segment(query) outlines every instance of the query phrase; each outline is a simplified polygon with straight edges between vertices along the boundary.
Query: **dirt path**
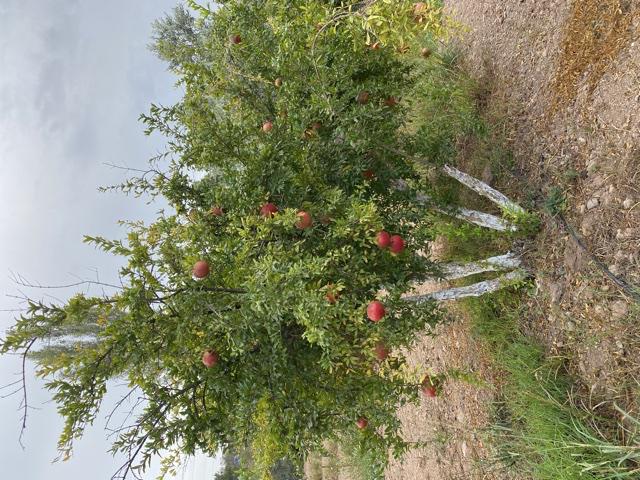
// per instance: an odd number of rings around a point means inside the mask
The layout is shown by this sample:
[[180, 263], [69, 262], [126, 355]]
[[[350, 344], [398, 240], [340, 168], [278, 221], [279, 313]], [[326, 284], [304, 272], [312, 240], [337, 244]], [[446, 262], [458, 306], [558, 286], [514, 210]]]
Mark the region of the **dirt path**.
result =
[[[469, 28], [461, 43], [467, 68], [488, 89], [481, 105], [504, 126], [501, 136], [513, 153], [513, 163], [491, 165], [497, 177], [505, 180], [499, 187], [510, 192], [524, 204], [538, 209], [565, 196], [564, 213], [588, 248], [614, 275], [640, 286], [640, 0], [584, 0], [446, 0], [446, 4], [456, 19]], [[614, 400], [637, 414], [640, 395], [640, 307], [611, 282], [554, 218], [545, 216], [540, 234], [529, 249], [528, 262], [536, 273], [537, 295], [531, 301], [523, 327], [546, 344], [550, 354], [566, 356], [588, 408], [607, 409]], [[411, 452], [402, 463], [390, 466], [386, 479], [481, 479], [508, 478], [490, 468], [491, 453], [483, 440], [483, 432], [491, 423], [488, 405], [493, 401], [492, 388], [478, 388], [458, 382], [448, 382], [443, 397], [400, 411], [408, 440], [428, 440], [431, 446]], [[495, 381], [480, 348], [469, 335], [467, 321], [463, 318], [439, 329], [437, 337], [422, 337], [408, 356], [410, 362], [432, 366], [436, 372], [454, 368], [470, 370], [487, 382]]]
[[511, 478], [495, 470], [492, 464], [494, 455], [485, 441], [487, 430], [492, 423], [490, 407], [494, 400], [494, 390], [492, 386], [496, 380], [480, 345], [474, 341], [469, 330], [469, 322], [461, 313], [452, 311], [452, 323], [438, 327], [434, 336], [424, 335], [417, 339], [416, 346], [406, 355], [410, 365], [428, 365], [435, 373], [456, 369], [472, 373], [484, 386], [478, 387], [459, 381], [446, 381], [441, 396], [434, 398], [424, 398], [418, 406], [409, 405], [399, 411], [399, 416], [404, 426], [404, 434], [407, 441], [427, 441], [429, 446], [410, 451], [401, 463], [396, 462], [391, 464], [386, 473], [386, 480], [409, 480], [502, 479]]

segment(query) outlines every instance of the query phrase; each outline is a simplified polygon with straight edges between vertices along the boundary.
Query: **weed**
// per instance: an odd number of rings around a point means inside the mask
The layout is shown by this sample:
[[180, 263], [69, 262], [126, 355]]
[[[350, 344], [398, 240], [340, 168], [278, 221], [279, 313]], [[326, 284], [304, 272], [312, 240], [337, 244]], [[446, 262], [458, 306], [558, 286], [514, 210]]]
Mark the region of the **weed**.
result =
[[640, 439], [638, 435], [640, 423], [626, 412], [626, 440], [623, 444], [613, 441], [598, 428], [603, 425], [611, 428], [610, 421], [582, 408], [571, 401], [571, 383], [562, 359], [545, 357], [543, 348], [521, 333], [518, 326], [518, 319], [522, 312], [519, 295], [513, 289], [478, 299], [466, 299], [463, 304], [471, 314], [474, 332], [486, 345], [496, 367], [504, 373], [504, 384], [501, 390], [501, 399], [496, 408], [496, 423], [492, 431], [502, 464], [523, 470], [536, 480], [604, 479], [609, 480], [640, 478]]
[[545, 212], [552, 216], [554, 216], [565, 211], [566, 205], [566, 197], [563, 190], [560, 187], [554, 186], [549, 189], [546, 198], [543, 205], [543, 208]]
[[419, 153], [431, 163], [441, 165], [445, 163], [453, 163], [458, 152], [457, 143], [467, 135], [482, 136], [487, 129], [479, 115], [473, 97], [478, 85], [457, 66], [458, 56], [456, 50], [445, 50], [437, 53], [437, 58], [424, 64], [423, 70], [418, 73], [418, 78], [413, 96], [414, 100], [407, 130], [415, 133], [416, 143], [413, 150]]

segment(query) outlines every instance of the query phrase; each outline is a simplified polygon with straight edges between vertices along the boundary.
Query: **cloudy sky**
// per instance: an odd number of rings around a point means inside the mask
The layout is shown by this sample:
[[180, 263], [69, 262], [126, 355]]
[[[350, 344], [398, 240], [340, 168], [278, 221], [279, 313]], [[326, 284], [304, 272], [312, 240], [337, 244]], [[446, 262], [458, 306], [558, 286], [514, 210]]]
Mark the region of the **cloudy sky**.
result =
[[[105, 162], [141, 168], [149, 157], [163, 150], [163, 139], [144, 137], [137, 115], [148, 110], [149, 103], [172, 104], [181, 94], [174, 86], [175, 79], [148, 49], [151, 22], [170, 10], [179, 0], [0, 0], [0, 294], [0, 310], [19, 308], [19, 301], [9, 295], [21, 295], [9, 276], [11, 271], [43, 284], [65, 284], [81, 278], [98, 278], [107, 282], [116, 280], [119, 261], [82, 243], [83, 233], [121, 239], [125, 233], [117, 225], [118, 219], [151, 219], [162, 205], [97, 191], [97, 186], [117, 183], [124, 178], [125, 172], [105, 166]], [[28, 381], [31, 409], [23, 449], [19, 447], [20, 415], [17, 397], [0, 399], [0, 462], [2, 478], [32, 480], [69, 480], [90, 478], [108, 479], [123, 459], [111, 457], [100, 421], [78, 444], [74, 457], [67, 462], [51, 464], [61, 423], [41, 383], [31, 376]], [[217, 463], [212, 459], [198, 458], [191, 461], [177, 479], [211, 479]], [[0, 358], [0, 386], [14, 380], [20, 369], [17, 358]], [[32, 296], [66, 299], [72, 291], [25, 291]], [[0, 312], [0, 334], [11, 324], [14, 313], [6, 311]], [[151, 471], [144, 478], [156, 478]], [[107, 403], [118, 397], [111, 394]]]

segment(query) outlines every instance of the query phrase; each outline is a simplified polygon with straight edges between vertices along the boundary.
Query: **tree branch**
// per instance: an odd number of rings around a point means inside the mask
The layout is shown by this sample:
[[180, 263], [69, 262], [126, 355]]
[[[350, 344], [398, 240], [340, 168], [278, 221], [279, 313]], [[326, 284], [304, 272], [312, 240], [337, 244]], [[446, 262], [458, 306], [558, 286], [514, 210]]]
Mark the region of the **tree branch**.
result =
[[25, 448], [22, 439], [27, 426], [28, 406], [26, 383], [26, 364], [27, 356], [30, 350], [38, 338], [36, 337], [30, 340], [22, 354], [22, 388], [23, 394], [22, 405], [23, 409], [22, 424], [20, 433], [19, 438], [19, 443], [23, 450]]
[[103, 286], [117, 289], [121, 289], [124, 287], [121, 285], [116, 285], [102, 282], [98, 281], [88, 280], [83, 280], [76, 282], [68, 284], [58, 285], [44, 285], [37, 283], [32, 283], [22, 276], [11, 271], [11, 280], [21, 286], [29, 288], [48, 289], [61, 289], [74, 287], [84, 285], [92, 285]]
[[108, 428], [112, 418], [115, 413], [126, 400], [131, 397], [131, 396], [139, 387], [137, 386], [132, 389], [123, 397], [119, 400], [111, 411], [105, 418], [106, 419], [105, 428]]
[[[138, 422], [130, 428], [134, 429], [135, 437], [142, 430], [145, 423], [152, 418], [151, 425], [146, 428], [146, 433], [134, 441], [130, 442], [127, 447], [127, 459], [112, 476], [110, 480], [125, 480], [130, 472], [140, 467], [133, 465], [136, 459], [146, 444], [149, 438], [172, 405], [172, 400], [193, 389], [194, 391], [202, 384], [202, 380], [200, 380], [180, 389], [172, 396], [160, 404], [155, 406], [152, 411], [142, 416]], [[141, 478], [134, 472], [134, 478]], [[134, 444], [138, 445], [134, 450]]]
[[494, 189], [485, 183], [472, 176], [460, 171], [455, 168], [448, 165], [443, 166], [444, 173], [458, 181], [478, 194], [487, 198], [504, 210], [516, 213], [525, 213], [524, 209], [500, 192]]

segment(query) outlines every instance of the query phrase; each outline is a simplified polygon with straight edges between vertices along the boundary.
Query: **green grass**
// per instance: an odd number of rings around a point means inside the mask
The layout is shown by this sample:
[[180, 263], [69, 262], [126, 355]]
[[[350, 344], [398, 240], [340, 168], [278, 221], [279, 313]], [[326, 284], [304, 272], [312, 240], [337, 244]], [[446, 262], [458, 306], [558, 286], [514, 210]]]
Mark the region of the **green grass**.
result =
[[539, 480], [609, 479], [640, 479], [640, 423], [621, 410], [621, 414], [626, 416], [626, 441], [624, 445], [612, 441], [595, 425], [608, 427], [607, 432], [615, 432], [610, 420], [597, 417], [571, 403], [571, 380], [564, 368], [562, 359], [546, 357], [542, 347], [519, 331], [518, 320], [522, 313], [521, 296], [512, 290], [488, 296], [464, 301], [464, 306], [471, 314], [474, 332], [486, 345], [495, 366], [504, 376], [495, 410], [496, 421], [491, 433], [502, 463]]
[[346, 477], [352, 480], [384, 480], [384, 468], [379, 459], [379, 455], [385, 455], [384, 451], [365, 448], [361, 440], [361, 432], [353, 432], [331, 442], [325, 444], [326, 451], [321, 452], [324, 462], [318, 456], [315, 469], [320, 474], [311, 474], [311, 480], [334, 479], [340, 477]]
[[481, 136], [485, 134], [486, 126], [479, 115], [475, 100], [478, 84], [458, 66], [458, 56], [455, 49], [437, 50], [432, 57], [423, 63], [423, 71], [420, 72], [413, 96], [415, 100], [412, 107], [407, 130], [417, 134], [415, 148], [431, 164], [439, 165], [454, 161], [458, 151], [457, 144], [466, 135]]

